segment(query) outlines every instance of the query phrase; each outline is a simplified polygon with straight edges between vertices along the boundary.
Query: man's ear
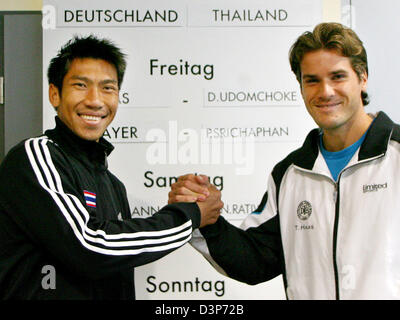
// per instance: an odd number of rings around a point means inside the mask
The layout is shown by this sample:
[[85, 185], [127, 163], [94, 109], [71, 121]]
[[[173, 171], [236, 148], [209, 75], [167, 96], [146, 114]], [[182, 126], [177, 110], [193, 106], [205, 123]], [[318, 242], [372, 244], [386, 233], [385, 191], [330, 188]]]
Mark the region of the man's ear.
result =
[[59, 90], [54, 84], [50, 84], [49, 87], [49, 100], [52, 105], [56, 110], [57, 112], [57, 107], [60, 105], [61, 99]]
[[366, 92], [367, 91], [368, 77], [367, 73], [365, 72], [362, 73], [360, 79], [361, 77], [360, 81], [362, 85], [362, 91]]

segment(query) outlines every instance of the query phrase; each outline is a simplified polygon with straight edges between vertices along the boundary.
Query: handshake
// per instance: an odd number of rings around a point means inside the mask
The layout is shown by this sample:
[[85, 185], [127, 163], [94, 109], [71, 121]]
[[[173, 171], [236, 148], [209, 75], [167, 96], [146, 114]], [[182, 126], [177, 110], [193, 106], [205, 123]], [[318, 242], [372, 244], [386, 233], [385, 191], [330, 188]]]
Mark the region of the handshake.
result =
[[188, 174], [178, 178], [178, 181], [171, 185], [171, 191], [169, 192], [168, 205], [177, 202], [197, 202], [201, 213], [201, 217], [200, 228], [212, 224], [216, 222], [224, 205], [221, 199], [221, 192], [213, 185], [209, 181], [207, 176], [201, 175]]

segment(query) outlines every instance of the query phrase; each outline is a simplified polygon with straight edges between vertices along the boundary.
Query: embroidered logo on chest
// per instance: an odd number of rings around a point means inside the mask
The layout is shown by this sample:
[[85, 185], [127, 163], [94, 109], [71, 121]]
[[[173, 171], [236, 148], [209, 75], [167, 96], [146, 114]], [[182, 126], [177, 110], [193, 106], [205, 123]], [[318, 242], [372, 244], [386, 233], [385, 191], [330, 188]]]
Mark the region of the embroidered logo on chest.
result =
[[380, 190], [381, 189], [386, 189], [388, 187], [388, 183], [386, 182], [382, 184], [377, 184], [363, 185], [363, 193], [372, 192], [376, 192]]
[[302, 201], [298, 206], [297, 211], [297, 215], [300, 220], [306, 220], [311, 216], [312, 212], [312, 207], [309, 201]]

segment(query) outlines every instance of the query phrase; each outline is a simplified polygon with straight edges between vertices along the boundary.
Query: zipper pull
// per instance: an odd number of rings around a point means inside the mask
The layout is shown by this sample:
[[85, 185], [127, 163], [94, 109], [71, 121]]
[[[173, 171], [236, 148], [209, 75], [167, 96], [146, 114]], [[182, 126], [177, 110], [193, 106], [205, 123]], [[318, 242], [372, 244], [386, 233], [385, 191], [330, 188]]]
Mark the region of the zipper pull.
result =
[[335, 186], [333, 194], [333, 198], [335, 204], [337, 200], [338, 189], [338, 185], [336, 181], [334, 185]]
[[107, 154], [108, 153], [104, 152], [104, 165], [107, 170], [108, 168], [108, 163]]

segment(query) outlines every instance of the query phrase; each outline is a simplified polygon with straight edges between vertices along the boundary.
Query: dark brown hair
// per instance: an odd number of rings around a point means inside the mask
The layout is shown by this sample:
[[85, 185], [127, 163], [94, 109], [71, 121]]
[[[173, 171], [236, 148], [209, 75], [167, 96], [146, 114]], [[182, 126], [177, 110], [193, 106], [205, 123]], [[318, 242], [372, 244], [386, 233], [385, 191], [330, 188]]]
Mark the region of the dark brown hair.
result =
[[[316, 26], [312, 32], [308, 31], [302, 34], [291, 47], [289, 54], [289, 59], [291, 68], [301, 86], [301, 69], [300, 64], [305, 54], [312, 51], [323, 49], [336, 50], [342, 55], [349, 58], [352, 67], [361, 81], [362, 74], [366, 73], [368, 76], [368, 71], [367, 54], [362, 42], [357, 35], [352, 29], [346, 27], [339, 23], [321, 23]], [[369, 98], [367, 92], [361, 92], [362, 101], [364, 106], [369, 103]]]

